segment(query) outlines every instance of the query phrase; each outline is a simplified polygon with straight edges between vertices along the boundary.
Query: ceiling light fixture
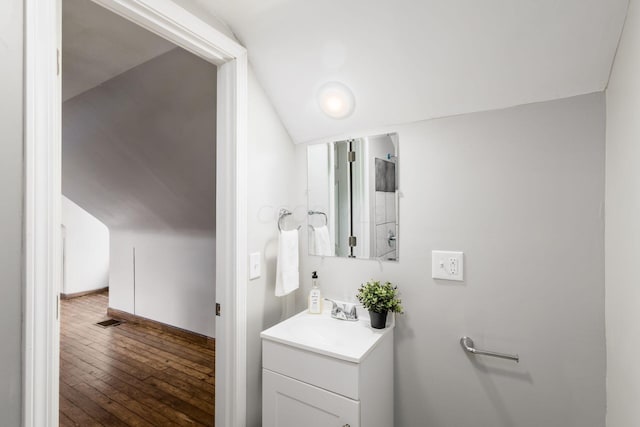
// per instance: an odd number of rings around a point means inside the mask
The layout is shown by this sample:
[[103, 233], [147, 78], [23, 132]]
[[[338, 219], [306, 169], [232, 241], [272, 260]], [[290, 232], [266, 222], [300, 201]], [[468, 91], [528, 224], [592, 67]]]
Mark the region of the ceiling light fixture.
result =
[[324, 113], [333, 118], [338, 119], [346, 118], [353, 113], [355, 106], [355, 99], [353, 94], [347, 86], [339, 82], [330, 82], [323, 85], [318, 92], [318, 99], [320, 107]]

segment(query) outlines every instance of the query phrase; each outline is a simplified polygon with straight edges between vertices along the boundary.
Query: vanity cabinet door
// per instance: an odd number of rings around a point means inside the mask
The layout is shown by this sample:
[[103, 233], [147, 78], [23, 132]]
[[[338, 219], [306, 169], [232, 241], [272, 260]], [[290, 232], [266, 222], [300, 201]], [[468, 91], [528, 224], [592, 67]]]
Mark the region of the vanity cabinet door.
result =
[[267, 370], [263, 368], [263, 427], [360, 427], [360, 402], [347, 398], [325, 390]]

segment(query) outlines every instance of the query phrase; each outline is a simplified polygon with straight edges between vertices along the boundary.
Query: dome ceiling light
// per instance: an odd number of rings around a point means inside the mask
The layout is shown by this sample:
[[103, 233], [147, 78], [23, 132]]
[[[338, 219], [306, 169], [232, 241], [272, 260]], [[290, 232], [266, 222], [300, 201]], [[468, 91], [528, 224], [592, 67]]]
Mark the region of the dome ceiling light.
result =
[[330, 82], [323, 85], [318, 92], [318, 99], [320, 107], [325, 114], [332, 118], [339, 119], [345, 118], [353, 113], [355, 106], [355, 99], [351, 90], [345, 85], [339, 82]]

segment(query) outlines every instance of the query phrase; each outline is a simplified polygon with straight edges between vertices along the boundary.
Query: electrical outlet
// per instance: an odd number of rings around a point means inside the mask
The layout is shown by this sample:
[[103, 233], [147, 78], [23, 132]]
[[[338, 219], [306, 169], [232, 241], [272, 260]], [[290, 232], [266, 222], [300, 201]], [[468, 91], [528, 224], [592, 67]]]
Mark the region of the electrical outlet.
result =
[[432, 278], [456, 281], [463, 281], [464, 277], [463, 252], [441, 251], [432, 251]]
[[455, 257], [449, 257], [448, 262], [449, 267], [448, 271], [449, 275], [454, 276], [458, 275], [458, 268], [459, 270], [458, 263], [458, 259]]

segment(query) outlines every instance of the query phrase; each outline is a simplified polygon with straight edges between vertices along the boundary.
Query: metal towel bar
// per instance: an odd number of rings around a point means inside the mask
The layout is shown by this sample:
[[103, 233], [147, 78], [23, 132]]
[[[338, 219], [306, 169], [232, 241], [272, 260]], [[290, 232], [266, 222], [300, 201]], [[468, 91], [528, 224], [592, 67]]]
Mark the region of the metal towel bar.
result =
[[463, 337], [460, 339], [460, 343], [463, 349], [468, 353], [476, 355], [483, 355], [505, 359], [514, 361], [519, 363], [519, 355], [513, 355], [483, 350], [477, 349], [474, 347], [474, 343], [472, 339], [468, 337]]
[[319, 211], [309, 210], [308, 213], [309, 216], [314, 215], [322, 215], [324, 218], [324, 224], [325, 226], [328, 225], [328, 219], [327, 214], [321, 211]]
[[[277, 223], [278, 228], [280, 232], [284, 231], [284, 226], [282, 222], [287, 216], [291, 216], [292, 212], [286, 209], [283, 208], [279, 210], [279, 215]], [[299, 230], [302, 227], [298, 225], [297, 229]]]

